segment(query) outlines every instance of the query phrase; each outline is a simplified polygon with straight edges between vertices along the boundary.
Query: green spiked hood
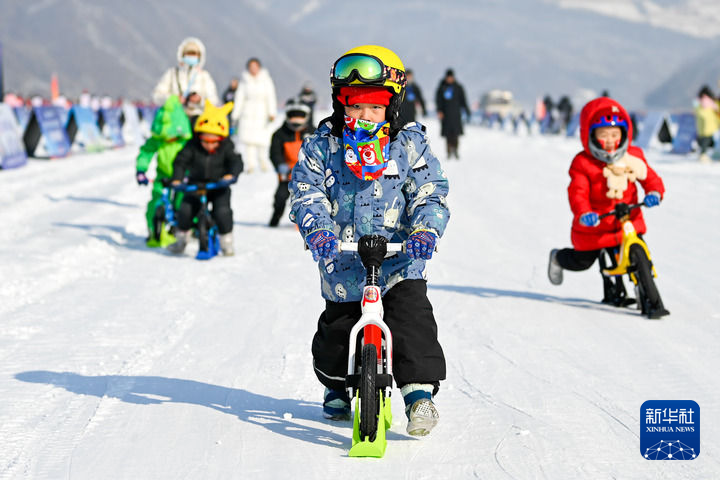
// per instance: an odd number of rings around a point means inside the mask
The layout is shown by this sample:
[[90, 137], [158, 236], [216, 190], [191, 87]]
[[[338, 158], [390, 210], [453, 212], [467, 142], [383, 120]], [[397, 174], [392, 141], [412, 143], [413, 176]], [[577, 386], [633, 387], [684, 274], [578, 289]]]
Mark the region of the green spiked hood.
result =
[[192, 131], [190, 122], [188, 117], [184, 111], [183, 107], [176, 95], [171, 95], [161, 108], [157, 112], [153, 121], [151, 129], [153, 137], [166, 141], [175, 138], [185, 140], [192, 138]]

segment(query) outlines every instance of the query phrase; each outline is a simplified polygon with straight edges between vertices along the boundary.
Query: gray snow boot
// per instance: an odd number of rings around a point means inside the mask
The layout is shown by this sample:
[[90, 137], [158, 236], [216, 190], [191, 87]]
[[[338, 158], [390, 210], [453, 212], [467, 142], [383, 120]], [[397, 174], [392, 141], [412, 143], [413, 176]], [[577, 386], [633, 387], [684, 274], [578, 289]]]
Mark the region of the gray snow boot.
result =
[[220, 246], [222, 252], [224, 256], [230, 256], [234, 255], [233, 238], [231, 231], [230, 233], [223, 234], [219, 236]]
[[172, 244], [167, 247], [168, 251], [174, 254], [182, 254], [187, 246], [187, 242], [189, 231], [179, 231], [179, 230], [175, 234], [176, 242]]
[[553, 249], [550, 253], [548, 268], [548, 277], [550, 282], [554, 285], [558, 285], [562, 284], [563, 280], [563, 269], [557, 261], [557, 257], [558, 249]]

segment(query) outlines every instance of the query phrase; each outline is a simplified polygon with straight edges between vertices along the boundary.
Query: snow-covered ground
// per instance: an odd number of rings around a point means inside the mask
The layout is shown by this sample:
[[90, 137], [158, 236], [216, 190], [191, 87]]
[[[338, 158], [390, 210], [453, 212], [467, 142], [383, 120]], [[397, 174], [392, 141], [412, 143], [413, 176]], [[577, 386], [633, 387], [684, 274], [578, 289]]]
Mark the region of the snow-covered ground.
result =
[[[580, 142], [563, 138], [526, 137], [471, 127], [461, 141], [461, 161], [444, 161], [451, 186], [452, 221], [429, 270], [429, 288], [448, 364], [448, 377], [436, 399], [442, 421], [427, 439], [407, 437], [401, 397], [393, 395], [394, 421], [384, 459], [348, 458], [352, 424], [324, 421], [320, 406], [322, 390], [311, 369], [310, 343], [322, 305], [317, 269], [288, 220], [277, 229], [267, 229], [275, 183], [274, 174], [243, 175], [233, 190], [236, 256], [203, 262], [145, 248], [144, 206], [150, 192], [134, 184], [134, 148], [51, 161], [32, 160], [25, 168], [0, 172], [0, 432], [0, 478], [58, 479], [401, 478], [577, 479], [582, 478], [720, 478], [720, 307], [718, 303], [720, 252], [720, 165], [702, 165], [687, 158], [649, 153], [650, 162], [666, 181], [666, 202], [647, 212], [648, 240], [659, 274], [658, 287], [672, 315], [659, 321], [644, 320], [634, 310], [603, 307], [599, 272], [567, 273], [562, 287], [550, 286], [545, 274], [549, 249], [569, 245], [570, 214], [566, 199], [567, 167]], [[702, 407], [701, 454], [695, 461], [675, 462], [646, 461], [639, 452], [640, 406], [649, 399], [691, 399]], [[434, 121], [428, 121], [434, 150], [443, 158], [444, 145]]]

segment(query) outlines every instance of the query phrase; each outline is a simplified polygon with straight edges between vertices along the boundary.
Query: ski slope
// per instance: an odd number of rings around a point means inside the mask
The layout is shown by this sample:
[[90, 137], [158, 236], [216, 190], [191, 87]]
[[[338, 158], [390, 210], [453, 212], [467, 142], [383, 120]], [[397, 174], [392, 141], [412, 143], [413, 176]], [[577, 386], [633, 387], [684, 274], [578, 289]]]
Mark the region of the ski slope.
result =
[[[570, 213], [566, 198], [567, 168], [580, 143], [577, 139], [530, 137], [470, 127], [460, 143], [461, 161], [443, 161], [450, 183], [451, 221], [429, 268], [429, 290], [449, 368], [436, 401], [442, 420], [430, 436], [419, 440], [406, 435], [402, 400], [397, 389], [392, 397], [394, 418], [384, 459], [349, 459], [351, 422], [333, 423], [321, 418], [322, 388], [312, 372], [310, 344], [322, 305], [317, 268], [287, 218], [278, 229], [267, 228], [276, 181], [273, 173], [242, 175], [233, 189], [236, 256], [196, 262], [194, 244], [182, 258], [145, 247], [144, 207], [150, 191], [134, 184], [134, 148], [50, 161], [32, 160], [25, 168], [0, 172], [0, 419], [0, 479], [56, 479], [401, 478], [566, 479], [605, 478], [691, 479], [720, 477], [720, 307], [718, 303], [720, 252], [720, 165], [702, 165], [690, 159], [649, 152], [649, 161], [664, 178], [668, 194], [662, 206], [645, 212], [650, 231], [646, 236], [659, 273], [658, 286], [671, 316], [656, 322], [641, 318], [635, 310], [601, 306], [602, 283], [597, 270], [566, 274], [563, 286], [553, 287], [545, 277], [549, 249], [569, 245]], [[640, 406], [650, 399], [690, 399], [702, 408], [701, 452], [697, 460], [681, 462], [646, 461], [639, 452]], [[427, 122], [435, 152], [443, 160], [444, 146], [434, 119]]]

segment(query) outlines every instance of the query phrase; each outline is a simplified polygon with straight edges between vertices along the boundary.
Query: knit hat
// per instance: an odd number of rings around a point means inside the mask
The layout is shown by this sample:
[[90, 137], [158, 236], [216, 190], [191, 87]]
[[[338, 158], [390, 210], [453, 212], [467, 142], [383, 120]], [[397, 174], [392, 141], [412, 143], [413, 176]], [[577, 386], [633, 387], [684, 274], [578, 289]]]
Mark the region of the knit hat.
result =
[[346, 86], [340, 88], [340, 92], [336, 99], [345, 106], [361, 103], [377, 104], [387, 106], [390, 102], [390, 98], [394, 95], [385, 86]]

